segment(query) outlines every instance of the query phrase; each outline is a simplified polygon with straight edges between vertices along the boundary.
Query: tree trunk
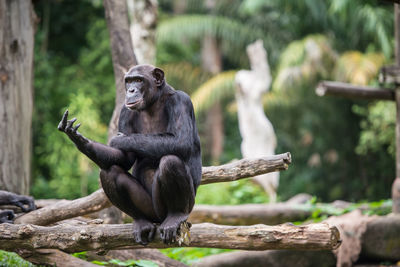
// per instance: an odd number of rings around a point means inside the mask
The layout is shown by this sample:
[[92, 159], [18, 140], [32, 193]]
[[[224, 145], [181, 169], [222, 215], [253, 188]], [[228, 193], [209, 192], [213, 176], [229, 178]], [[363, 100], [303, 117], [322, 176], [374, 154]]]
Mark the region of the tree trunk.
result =
[[[129, 20], [127, 10], [127, 5], [126, 1], [122, 1], [104, 0], [105, 15], [110, 36], [112, 58], [116, 88], [116, 93], [115, 106], [112, 117], [109, 124], [108, 137], [108, 142], [118, 131], [118, 124], [120, 112], [123, 106], [125, 93], [124, 76], [126, 71], [131, 67], [137, 64], [137, 62], [132, 45], [132, 41], [129, 29]], [[111, 223], [118, 223], [122, 222], [122, 213], [115, 207], [111, 207], [107, 210], [103, 210], [101, 216], [107, 221]]]
[[156, 53], [156, 28], [158, 17], [158, 11], [157, 13], [158, 4], [157, 0], [128, 0], [128, 4], [129, 14], [131, 19], [130, 28], [133, 46], [135, 50], [135, 54], [137, 58], [138, 64], [150, 64], [155, 65]]
[[[206, 137], [210, 155], [213, 164], [219, 164], [219, 159], [223, 151], [224, 139], [223, 111], [220, 103], [216, 102], [210, 109], [207, 114], [206, 123], [207, 129], [210, 129], [206, 132], [208, 133]], [[214, 75], [221, 72], [222, 68], [222, 57], [220, 49], [219, 49], [217, 40], [211, 36], [205, 36], [203, 39], [202, 50], [201, 54], [202, 58], [202, 66], [204, 70]]]
[[108, 136], [109, 140], [117, 133], [118, 127], [118, 122], [120, 111], [122, 107], [125, 93], [124, 79], [123, 78], [126, 71], [131, 67], [137, 64], [137, 61], [134, 53], [129, 27], [129, 21], [127, 11], [127, 6], [126, 1], [120, 1], [104, 0], [105, 13], [111, 41], [111, 49], [114, 73], [116, 84], [116, 98], [115, 107], [112, 118], [110, 122]]
[[12, 1], [0, 1], [0, 119], [0, 189], [10, 191], [19, 194], [29, 195], [29, 190], [31, 166], [31, 127], [33, 103], [33, 91], [32, 87], [33, 75], [34, 33], [34, 14], [31, 1], [21, 0], [16, 0]]

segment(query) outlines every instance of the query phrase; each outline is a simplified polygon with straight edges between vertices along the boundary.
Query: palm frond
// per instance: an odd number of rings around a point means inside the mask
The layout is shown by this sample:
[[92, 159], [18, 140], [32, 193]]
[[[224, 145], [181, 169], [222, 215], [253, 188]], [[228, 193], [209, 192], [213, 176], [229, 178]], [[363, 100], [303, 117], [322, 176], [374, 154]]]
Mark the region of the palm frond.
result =
[[206, 35], [211, 35], [211, 36], [232, 42], [250, 43], [257, 37], [251, 28], [235, 20], [221, 16], [199, 15], [180, 15], [164, 21], [160, 23], [157, 29], [157, 42], [171, 42], [176, 41], [176, 39], [182, 40], [189, 39], [198, 39]]
[[197, 88], [206, 81], [212, 76], [210, 73], [206, 72], [201, 68], [197, 66], [195, 66], [188, 62], [180, 62], [176, 63], [172, 63], [159, 66], [164, 70], [166, 78], [167, 78], [167, 82], [171, 85], [176, 89], [184, 91], [189, 94], [190, 94]]
[[157, 28], [157, 43], [194, 40], [198, 40], [207, 35], [213, 36], [222, 42], [230, 45], [232, 49], [243, 48], [248, 44], [263, 36], [263, 33], [259, 30], [251, 28], [236, 20], [221, 16], [199, 15], [181, 15], [161, 22]]
[[227, 71], [216, 75], [209, 80], [203, 84], [197, 89], [194, 92], [191, 96], [192, 101], [194, 106], [195, 113], [197, 114], [207, 109], [215, 103], [226, 97], [234, 95], [234, 82], [236, 71]]
[[336, 52], [331, 48], [329, 40], [324, 35], [311, 35], [301, 40], [292, 42], [282, 53], [277, 75], [272, 87], [276, 90], [283, 90], [287, 88], [292, 88], [304, 81], [312, 79], [318, 76], [323, 78], [329, 76], [332, 70], [337, 57]]

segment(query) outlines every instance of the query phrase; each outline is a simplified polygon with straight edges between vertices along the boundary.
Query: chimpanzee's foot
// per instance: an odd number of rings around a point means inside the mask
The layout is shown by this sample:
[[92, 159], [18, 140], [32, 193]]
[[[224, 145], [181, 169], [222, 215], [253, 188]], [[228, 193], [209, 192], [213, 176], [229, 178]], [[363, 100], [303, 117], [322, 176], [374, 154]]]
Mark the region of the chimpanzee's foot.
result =
[[169, 214], [167, 217], [159, 227], [160, 231], [160, 234], [161, 238], [165, 244], [170, 244], [176, 240], [178, 233], [180, 225], [186, 221], [188, 217], [188, 214]]
[[13, 220], [15, 216], [13, 211], [11, 210], [2, 210], [4, 211], [0, 211], [0, 223], [8, 223], [12, 224], [13, 222]]
[[152, 223], [146, 220], [142, 219], [136, 219], [133, 225], [133, 232], [135, 240], [138, 243], [145, 246], [146, 245], [150, 242], [153, 241], [156, 230], [156, 226]]

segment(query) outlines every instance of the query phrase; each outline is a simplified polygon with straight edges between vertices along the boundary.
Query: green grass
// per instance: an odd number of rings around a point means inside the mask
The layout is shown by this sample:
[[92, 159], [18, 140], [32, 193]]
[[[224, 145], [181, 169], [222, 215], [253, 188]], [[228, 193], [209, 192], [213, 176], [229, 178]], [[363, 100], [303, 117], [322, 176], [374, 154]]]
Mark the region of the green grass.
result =
[[14, 266], [23, 267], [34, 267], [37, 266], [33, 264], [27, 261], [26, 261], [18, 255], [16, 253], [0, 250], [0, 266], [3, 267], [16, 267]]

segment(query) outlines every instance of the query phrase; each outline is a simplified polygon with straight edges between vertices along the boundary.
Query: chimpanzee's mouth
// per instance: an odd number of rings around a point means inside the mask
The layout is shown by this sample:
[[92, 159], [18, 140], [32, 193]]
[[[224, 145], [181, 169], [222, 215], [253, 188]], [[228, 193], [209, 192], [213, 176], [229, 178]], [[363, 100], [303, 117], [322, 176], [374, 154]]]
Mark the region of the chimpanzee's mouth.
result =
[[130, 109], [135, 109], [135, 107], [139, 105], [142, 101], [140, 100], [137, 101], [128, 103], [125, 102], [125, 106]]

